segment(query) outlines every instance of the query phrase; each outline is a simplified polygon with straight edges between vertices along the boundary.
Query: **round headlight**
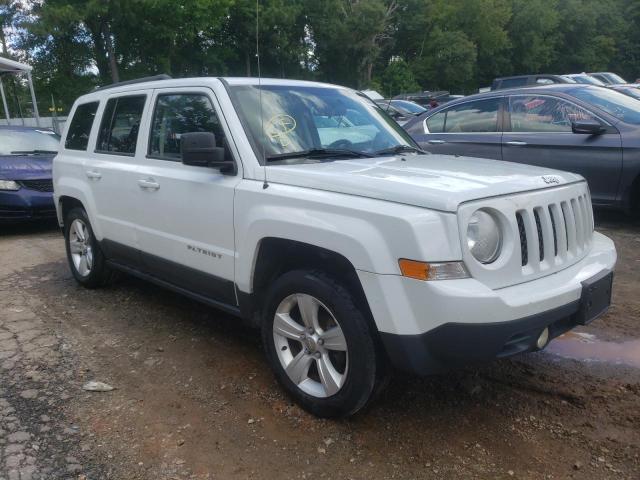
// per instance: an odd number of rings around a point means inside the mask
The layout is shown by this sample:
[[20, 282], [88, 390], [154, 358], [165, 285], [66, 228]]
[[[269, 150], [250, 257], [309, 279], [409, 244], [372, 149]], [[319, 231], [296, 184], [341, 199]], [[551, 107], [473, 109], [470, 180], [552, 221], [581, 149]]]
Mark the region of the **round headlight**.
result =
[[476, 260], [484, 264], [489, 264], [496, 260], [499, 255], [502, 241], [500, 228], [495, 218], [489, 213], [482, 210], [477, 210], [470, 219], [467, 230], [467, 244], [470, 251]]

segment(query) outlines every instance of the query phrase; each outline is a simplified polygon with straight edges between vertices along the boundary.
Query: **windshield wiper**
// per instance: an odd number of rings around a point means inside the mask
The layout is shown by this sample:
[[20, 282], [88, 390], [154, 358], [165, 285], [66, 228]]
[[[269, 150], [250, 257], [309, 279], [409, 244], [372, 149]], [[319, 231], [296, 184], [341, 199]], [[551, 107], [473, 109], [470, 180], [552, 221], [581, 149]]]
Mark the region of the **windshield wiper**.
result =
[[365, 152], [355, 150], [345, 149], [313, 148], [315, 149], [310, 149], [301, 151], [276, 154], [270, 155], [266, 157], [266, 161], [274, 161], [298, 158], [319, 158], [340, 157], [363, 158], [369, 158], [375, 156]]
[[429, 153], [419, 148], [408, 145], [396, 145], [396, 146], [376, 151], [374, 155], [397, 154], [404, 152], [413, 152], [421, 154]]
[[59, 153], [57, 151], [47, 150], [42, 150], [37, 149], [33, 150], [17, 151], [12, 151], [9, 153], [17, 155], [36, 154], [55, 154]]

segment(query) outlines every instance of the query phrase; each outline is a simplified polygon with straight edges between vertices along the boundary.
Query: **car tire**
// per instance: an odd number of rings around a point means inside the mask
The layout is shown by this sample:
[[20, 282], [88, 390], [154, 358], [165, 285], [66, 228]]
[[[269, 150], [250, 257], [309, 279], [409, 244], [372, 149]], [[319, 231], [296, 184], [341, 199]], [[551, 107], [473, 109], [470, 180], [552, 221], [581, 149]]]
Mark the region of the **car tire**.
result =
[[[285, 273], [274, 282], [268, 292], [263, 312], [262, 337], [267, 359], [278, 381], [284, 388], [304, 409], [319, 417], [342, 417], [351, 415], [362, 409], [380, 389], [385, 379], [374, 327], [357, 306], [357, 302], [347, 288], [323, 272], [298, 270]], [[315, 317], [313, 313], [317, 306]]]
[[100, 287], [109, 283], [114, 278], [114, 272], [106, 263], [105, 257], [96, 238], [85, 210], [81, 208], [73, 208], [66, 216], [64, 222], [64, 235], [67, 257], [71, 271], [76, 281], [83, 286], [91, 289]]

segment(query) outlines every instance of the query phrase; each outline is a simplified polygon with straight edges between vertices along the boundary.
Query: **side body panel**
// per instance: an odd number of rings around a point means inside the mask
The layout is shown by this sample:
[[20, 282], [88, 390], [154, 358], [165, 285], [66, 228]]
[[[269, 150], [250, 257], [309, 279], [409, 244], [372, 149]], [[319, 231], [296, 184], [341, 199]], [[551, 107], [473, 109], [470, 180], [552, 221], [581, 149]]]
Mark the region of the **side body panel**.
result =
[[405, 205], [360, 197], [271, 183], [265, 190], [261, 181], [245, 180], [237, 188], [235, 201], [236, 259], [236, 283], [239, 289], [247, 294], [252, 292], [253, 272], [262, 239], [271, 237], [289, 239], [328, 249], [342, 255], [349, 260], [355, 269], [387, 275], [399, 274], [398, 259], [405, 258], [436, 262], [461, 260], [461, 251], [455, 214], [442, 213]]

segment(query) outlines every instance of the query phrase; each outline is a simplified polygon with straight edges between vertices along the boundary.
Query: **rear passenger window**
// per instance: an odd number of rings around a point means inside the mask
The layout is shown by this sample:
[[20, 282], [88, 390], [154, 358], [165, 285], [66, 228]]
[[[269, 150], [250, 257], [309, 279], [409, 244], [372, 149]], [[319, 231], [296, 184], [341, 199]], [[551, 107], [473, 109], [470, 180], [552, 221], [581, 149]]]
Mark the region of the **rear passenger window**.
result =
[[135, 96], [130, 96], [113, 98], [108, 101], [103, 114], [100, 129], [97, 145], [97, 151], [107, 153], [131, 155], [135, 154], [136, 144], [142, 115], [146, 98], [143, 94]]
[[446, 111], [446, 116], [444, 126], [444, 132], [449, 133], [474, 133], [497, 132], [497, 121], [500, 98], [493, 98], [485, 100], [465, 103], [452, 107]]
[[80, 105], [76, 109], [68, 130], [65, 142], [65, 148], [73, 150], [87, 150], [89, 137], [99, 102], [92, 102]]
[[202, 94], [170, 94], [158, 96], [154, 113], [151, 131], [149, 149], [149, 155], [157, 158], [177, 161], [181, 161], [181, 147], [180, 142], [182, 134], [194, 132], [210, 132], [215, 134], [217, 147], [225, 147], [224, 140], [224, 133], [215, 110], [209, 98]]

